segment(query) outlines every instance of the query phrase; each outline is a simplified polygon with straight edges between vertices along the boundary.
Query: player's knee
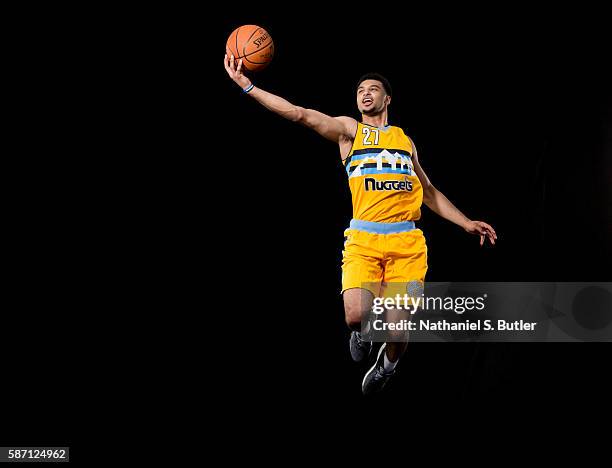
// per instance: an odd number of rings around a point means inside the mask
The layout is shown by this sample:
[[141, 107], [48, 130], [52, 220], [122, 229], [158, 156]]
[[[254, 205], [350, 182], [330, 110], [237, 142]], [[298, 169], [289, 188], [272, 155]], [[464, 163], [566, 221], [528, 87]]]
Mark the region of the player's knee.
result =
[[353, 330], [357, 330], [360, 328], [363, 312], [360, 306], [356, 305], [349, 304], [345, 304], [345, 321], [348, 327]]

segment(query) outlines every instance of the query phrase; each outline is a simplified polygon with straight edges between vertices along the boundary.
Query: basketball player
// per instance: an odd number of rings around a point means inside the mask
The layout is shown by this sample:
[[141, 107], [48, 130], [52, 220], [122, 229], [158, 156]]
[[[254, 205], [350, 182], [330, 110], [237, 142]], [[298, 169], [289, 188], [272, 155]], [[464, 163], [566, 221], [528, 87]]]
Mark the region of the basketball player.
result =
[[[367, 74], [358, 81], [356, 93], [357, 107], [361, 114], [361, 123], [347, 116], [331, 117], [315, 110], [299, 107], [280, 97], [254, 86], [242, 72], [242, 60], [236, 61], [233, 56], [224, 55], [224, 66], [230, 78], [260, 104], [283, 117], [306, 126], [339, 145], [340, 156], [347, 174], [352, 195], [353, 217], [347, 230], [342, 267], [342, 290], [346, 323], [352, 331], [350, 339], [350, 352], [354, 361], [362, 361], [370, 355], [372, 344], [364, 340], [360, 334], [362, 317], [371, 309], [374, 297], [395, 297], [395, 290], [391, 295], [386, 288], [416, 282], [423, 284], [427, 268], [427, 249], [423, 232], [414, 226], [419, 217], [422, 202], [440, 216], [456, 224], [469, 233], [480, 236], [480, 246], [487, 239], [494, 245], [497, 236], [493, 228], [485, 222], [470, 220], [455, 207], [430, 181], [420, 165], [414, 142], [400, 128], [389, 125], [387, 118], [392, 92], [389, 82], [379, 74]], [[362, 392], [368, 394], [381, 390], [395, 371], [396, 365], [407, 346], [406, 342], [389, 341], [381, 346], [376, 360], [363, 379]]]

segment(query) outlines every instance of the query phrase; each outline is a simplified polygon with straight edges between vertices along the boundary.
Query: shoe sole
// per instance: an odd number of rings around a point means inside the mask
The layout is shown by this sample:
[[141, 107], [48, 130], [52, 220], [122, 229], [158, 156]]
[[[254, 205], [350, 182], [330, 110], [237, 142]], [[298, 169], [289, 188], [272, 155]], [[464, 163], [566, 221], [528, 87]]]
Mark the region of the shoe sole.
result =
[[373, 372], [381, 355], [381, 353], [385, 350], [386, 346], [385, 342], [381, 347], [377, 355], [377, 357], [373, 365], [364, 376], [363, 380], [362, 381], [362, 393], [363, 393], [365, 382], [368, 375], [372, 372]]

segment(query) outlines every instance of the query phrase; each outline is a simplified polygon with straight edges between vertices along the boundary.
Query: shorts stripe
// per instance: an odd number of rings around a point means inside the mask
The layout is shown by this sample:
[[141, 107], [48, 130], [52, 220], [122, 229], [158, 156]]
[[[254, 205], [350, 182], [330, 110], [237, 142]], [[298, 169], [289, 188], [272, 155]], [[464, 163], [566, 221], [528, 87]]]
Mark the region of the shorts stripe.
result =
[[352, 219], [348, 228], [377, 234], [387, 234], [405, 232], [416, 229], [414, 221], [408, 221], [393, 223], [388, 223], [372, 222], [354, 219]]

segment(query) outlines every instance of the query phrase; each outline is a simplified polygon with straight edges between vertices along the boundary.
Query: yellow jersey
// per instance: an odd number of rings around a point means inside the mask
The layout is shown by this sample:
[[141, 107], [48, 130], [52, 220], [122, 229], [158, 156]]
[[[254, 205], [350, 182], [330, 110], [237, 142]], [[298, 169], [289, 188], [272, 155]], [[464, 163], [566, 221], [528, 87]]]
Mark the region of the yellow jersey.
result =
[[392, 126], [376, 127], [359, 122], [356, 135], [350, 153], [344, 161], [352, 196], [353, 212], [353, 219], [373, 222], [392, 223], [419, 220], [423, 195], [422, 186], [414, 170], [412, 156], [414, 151], [412, 142], [401, 128]]

